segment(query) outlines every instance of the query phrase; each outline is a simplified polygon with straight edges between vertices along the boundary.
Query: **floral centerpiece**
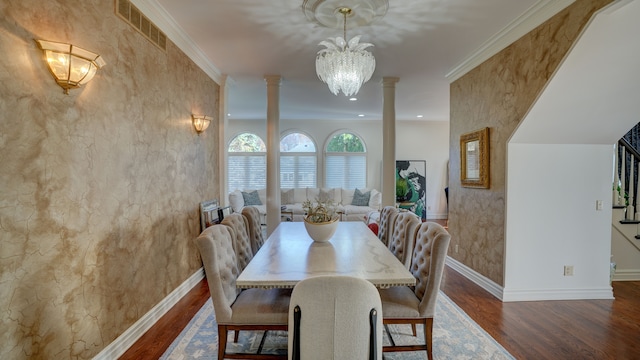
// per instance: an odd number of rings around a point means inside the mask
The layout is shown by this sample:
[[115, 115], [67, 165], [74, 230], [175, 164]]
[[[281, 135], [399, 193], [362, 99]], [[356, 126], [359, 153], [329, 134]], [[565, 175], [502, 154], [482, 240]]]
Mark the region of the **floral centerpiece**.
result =
[[306, 213], [304, 220], [305, 227], [309, 235], [314, 241], [321, 242], [328, 242], [335, 232], [336, 231], [339, 217], [337, 213], [336, 208], [332, 200], [322, 201], [320, 199], [316, 199], [315, 203], [308, 200], [303, 202], [302, 206]]

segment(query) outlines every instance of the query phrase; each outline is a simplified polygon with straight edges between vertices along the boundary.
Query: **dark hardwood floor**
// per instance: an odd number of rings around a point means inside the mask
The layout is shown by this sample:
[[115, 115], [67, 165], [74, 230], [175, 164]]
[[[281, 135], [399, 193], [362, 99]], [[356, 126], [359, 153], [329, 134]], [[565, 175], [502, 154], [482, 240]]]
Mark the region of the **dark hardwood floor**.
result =
[[640, 359], [640, 282], [613, 282], [615, 300], [577, 300], [522, 302], [503, 303], [452, 269], [447, 268], [443, 291], [476, 322], [516, 358], [521, 359]]
[[[587, 300], [524, 302], [504, 303], [447, 266], [442, 290], [476, 322], [518, 359], [640, 359], [640, 282], [617, 282], [613, 284], [615, 300]], [[205, 279], [195, 287], [124, 354], [120, 359], [158, 359], [204, 303], [209, 300], [209, 291]]]
[[152, 359], [158, 359], [166, 350], [185, 327], [206, 301], [210, 301], [210, 295], [208, 285], [205, 278], [192, 289], [150, 329], [130, 348], [118, 359], [129, 359], [133, 360]]

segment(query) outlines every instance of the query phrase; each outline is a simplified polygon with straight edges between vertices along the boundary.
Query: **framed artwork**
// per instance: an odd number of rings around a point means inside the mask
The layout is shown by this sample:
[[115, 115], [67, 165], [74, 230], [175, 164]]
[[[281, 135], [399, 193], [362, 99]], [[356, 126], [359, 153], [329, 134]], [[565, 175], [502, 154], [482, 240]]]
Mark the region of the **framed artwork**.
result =
[[461, 172], [461, 184], [463, 187], [482, 188], [489, 188], [490, 184], [489, 173], [489, 128], [487, 127], [482, 129], [461, 135], [460, 140]]
[[426, 201], [426, 161], [422, 160], [396, 160], [396, 202], [399, 208], [405, 209], [413, 212], [417, 215], [424, 221], [426, 221], [427, 212]]

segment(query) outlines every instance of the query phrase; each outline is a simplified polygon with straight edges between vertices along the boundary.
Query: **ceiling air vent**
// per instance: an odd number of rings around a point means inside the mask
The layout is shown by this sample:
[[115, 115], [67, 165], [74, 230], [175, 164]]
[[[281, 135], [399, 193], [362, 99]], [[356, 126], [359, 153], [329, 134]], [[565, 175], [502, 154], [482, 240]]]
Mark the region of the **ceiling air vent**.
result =
[[160, 48], [166, 51], [167, 38], [165, 34], [137, 9], [129, 0], [116, 0], [116, 13], [122, 18], [135, 28], [154, 44]]

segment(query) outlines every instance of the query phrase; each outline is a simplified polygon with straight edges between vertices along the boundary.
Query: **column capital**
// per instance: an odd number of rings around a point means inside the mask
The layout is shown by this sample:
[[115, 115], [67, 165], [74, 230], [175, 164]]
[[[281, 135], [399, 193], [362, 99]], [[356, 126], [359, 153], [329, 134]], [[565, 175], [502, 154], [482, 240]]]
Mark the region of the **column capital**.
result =
[[395, 85], [398, 81], [399, 83], [399, 77], [383, 77], [382, 82], [384, 87], [395, 87]]
[[264, 75], [264, 78], [268, 86], [269, 85], [275, 85], [280, 86], [281, 84], [282, 79], [281, 75]]

